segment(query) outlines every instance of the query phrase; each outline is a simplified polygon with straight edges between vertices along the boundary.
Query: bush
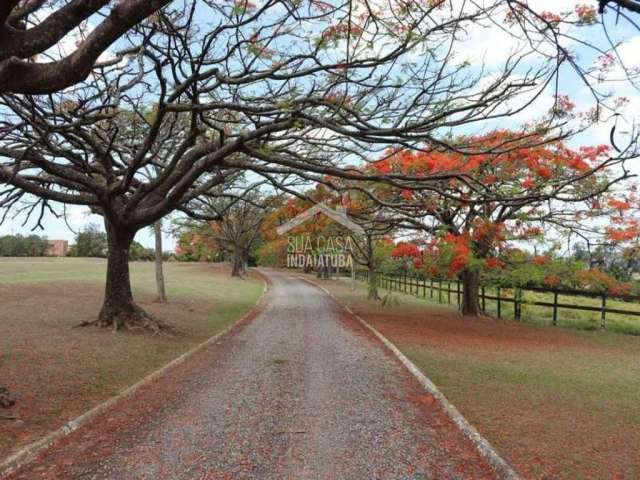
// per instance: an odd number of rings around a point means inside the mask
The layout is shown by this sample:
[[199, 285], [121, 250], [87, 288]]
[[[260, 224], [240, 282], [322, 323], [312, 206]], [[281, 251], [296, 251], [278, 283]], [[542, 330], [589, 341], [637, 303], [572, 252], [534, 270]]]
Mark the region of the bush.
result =
[[76, 238], [76, 243], [70, 247], [68, 256], [75, 257], [91, 257], [106, 258], [108, 250], [107, 234], [99, 230], [97, 226], [93, 225], [90, 225], [83, 230], [77, 233]]
[[26, 236], [18, 235], [10, 235], [6, 236], [0, 237], [0, 256], [7, 257], [41, 257], [45, 255], [49, 244], [46, 238], [35, 235]]
[[129, 260], [134, 261], [155, 261], [155, 251], [152, 249], [146, 248], [136, 241], [134, 241], [130, 247], [129, 256]]

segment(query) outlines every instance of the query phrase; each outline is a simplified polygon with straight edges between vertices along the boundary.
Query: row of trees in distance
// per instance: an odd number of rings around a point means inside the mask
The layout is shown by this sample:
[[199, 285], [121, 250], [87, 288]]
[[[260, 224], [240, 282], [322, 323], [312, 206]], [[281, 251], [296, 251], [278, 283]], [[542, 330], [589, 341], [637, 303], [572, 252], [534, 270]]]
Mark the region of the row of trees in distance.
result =
[[[606, 151], [605, 147], [585, 148], [575, 152], [561, 144], [544, 144], [536, 148], [480, 158], [472, 157], [413, 154], [409, 152], [396, 152], [374, 165], [375, 169], [436, 169], [460, 161], [458, 168], [472, 172], [485, 186], [489, 196], [496, 189], [514, 190], [514, 185], [524, 184], [531, 190], [559, 189], [553, 200], [546, 195], [521, 199], [515, 204], [486, 202], [480, 209], [469, 193], [462, 201], [453, 193], [447, 198], [442, 196], [392, 187], [383, 182], [365, 191], [350, 189], [339, 193], [332, 179], [294, 196], [266, 196], [262, 214], [254, 213], [250, 237], [225, 236], [220, 232], [237, 229], [247, 220], [237, 212], [225, 217], [224, 222], [187, 223], [178, 241], [178, 252], [182, 258], [198, 260], [232, 259], [241, 251], [245, 263], [248, 251], [254, 264], [285, 267], [292, 243], [301, 244], [307, 240], [292, 241], [291, 236], [309, 239], [317, 256], [328, 238], [351, 237], [349, 253], [360, 267], [368, 269], [372, 279], [371, 296], [377, 298], [375, 272], [421, 274], [435, 279], [461, 278], [470, 307], [463, 309], [465, 314], [479, 315], [478, 287], [481, 282], [507, 286], [526, 286], [578, 288], [623, 294], [638, 290], [635, 281], [640, 274], [640, 233], [639, 222], [640, 202], [633, 186], [622, 184], [605, 169], [576, 180], [570, 170], [585, 171]], [[352, 219], [364, 228], [365, 235], [356, 235], [320, 213], [282, 237], [275, 229], [317, 203], [347, 207]], [[454, 192], [466, 187], [448, 180], [446, 185]], [[397, 201], [402, 208], [385, 206]]]
[[[33, 234], [26, 236], [19, 234], [0, 236], [0, 257], [46, 257], [49, 244], [47, 237]], [[108, 253], [107, 234], [94, 225], [90, 225], [76, 233], [75, 242], [70, 246], [67, 256], [72, 257], [89, 257], [106, 258]], [[155, 249], [147, 248], [138, 242], [133, 241], [129, 253], [129, 259], [133, 261], [155, 261]], [[172, 254], [164, 251], [163, 258], [168, 259]]]

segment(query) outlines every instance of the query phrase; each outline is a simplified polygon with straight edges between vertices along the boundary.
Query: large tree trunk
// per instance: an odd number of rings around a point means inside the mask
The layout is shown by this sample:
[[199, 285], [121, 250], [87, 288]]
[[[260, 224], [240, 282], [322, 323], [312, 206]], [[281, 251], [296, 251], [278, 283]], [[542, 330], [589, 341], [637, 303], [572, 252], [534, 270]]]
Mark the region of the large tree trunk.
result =
[[248, 267], [249, 269], [248, 262], [249, 253], [248, 251], [243, 249], [242, 254], [242, 274], [245, 275], [248, 273]]
[[163, 269], [163, 257], [162, 234], [162, 221], [158, 220], [154, 225], [155, 247], [155, 267], [157, 294], [157, 302], [163, 303], [167, 301]]
[[232, 277], [242, 277], [243, 263], [242, 253], [240, 247], [235, 247], [232, 260], [232, 274], [231, 272]]
[[475, 270], [467, 269], [461, 272], [460, 277], [462, 284], [462, 297], [460, 309], [462, 314], [468, 316], [480, 316], [482, 313], [479, 302], [479, 293], [480, 285], [479, 272]]
[[148, 314], [134, 302], [130, 283], [129, 260], [129, 249], [136, 232], [119, 230], [109, 222], [105, 220], [108, 242], [107, 271], [104, 302], [97, 320], [92, 322], [83, 322], [81, 326], [95, 325], [102, 327], [109, 327], [114, 329], [143, 330], [157, 332], [171, 329], [168, 325]]
[[328, 266], [319, 266], [317, 270], [317, 278], [322, 279], [327, 279], [331, 278], [330, 269]]
[[367, 237], [367, 242], [366, 246], [367, 250], [367, 257], [368, 279], [368, 298], [375, 300], [380, 300], [378, 288], [378, 281], [377, 272], [375, 267], [373, 249], [373, 243], [372, 238], [369, 234]]
[[354, 291], [356, 290], [356, 277], [355, 260], [351, 254], [350, 258], [351, 266], [351, 290]]
[[369, 266], [368, 271], [368, 298], [375, 300], [380, 300], [378, 288], [378, 275], [375, 269]]
[[331, 266], [328, 262], [328, 257], [325, 258], [325, 263], [322, 269], [322, 278], [325, 279], [330, 279], [332, 271], [331, 270]]

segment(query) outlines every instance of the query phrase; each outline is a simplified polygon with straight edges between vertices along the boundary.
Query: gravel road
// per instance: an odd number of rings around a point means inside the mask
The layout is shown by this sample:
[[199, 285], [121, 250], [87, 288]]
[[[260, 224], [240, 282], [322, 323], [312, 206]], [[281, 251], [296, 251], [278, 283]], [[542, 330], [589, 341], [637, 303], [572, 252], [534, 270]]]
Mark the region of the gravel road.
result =
[[265, 270], [271, 284], [262, 313], [169, 374], [57, 444], [26, 469], [10, 477], [14, 479], [288, 479], [475, 479], [496, 478], [489, 466], [404, 368], [364, 329], [321, 290], [285, 273]]

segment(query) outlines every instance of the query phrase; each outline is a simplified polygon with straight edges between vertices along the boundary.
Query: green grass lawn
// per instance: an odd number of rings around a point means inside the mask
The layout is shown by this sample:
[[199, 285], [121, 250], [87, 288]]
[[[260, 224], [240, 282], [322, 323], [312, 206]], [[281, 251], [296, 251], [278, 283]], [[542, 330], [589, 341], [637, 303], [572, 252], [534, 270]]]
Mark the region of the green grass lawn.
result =
[[361, 282], [353, 292], [348, 280], [322, 282], [325, 286], [397, 345], [443, 392], [469, 420], [525, 478], [546, 479], [640, 479], [640, 455], [637, 447], [640, 443], [640, 337], [604, 331], [593, 331], [543, 326], [544, 319], [530, 323], [505, 320], [463, 318], [451, 307], [426, 303], [423, 299], [395, 293], [397, 302], [381, 308], [380, 302], [367, 300], [364, 286]]
[[[104, 259], [90, 258], [4, 258], [0, 257], [0, 285], [22, 283], [70, 281], [74, 280], [86, 282], [100, 282], [104, 280], [106, 264]], [[147, 266], [152, 267], [151, 262]], [[144, 282], [146, 276], [142, 276]]]
[[257, 276], [252, 275], [245, 279], [232, 279], [227, 266], [202, 263], [167, 263], [164, 267], [169, 304], [154, 304], [155, 293], [154, 263], [131, 263], [134, 297], [141, 306], [177, 329], [179, 333], [174, 336], [108, 331], [95, 328], [73, 328], [81, 322], [93, 319], [99, 312], [103, 295], [106, 262], [100, 259], [54, 258], [0, 258], [0, 384], [8, 385], [18, 404], [10, 411], [18, 420], [0, 422], [0, 458], [24, 444], [34, 440], [142, 378], [184, 352], [227, 327], [253, 307], [264, 289], [264, 282]]
[[[532, 302], [553, 303], [553, 294], [528, 291], [524, 291], [521, 318], [523, 322], [532, 323], [538, 325], [552, 325], [553, 315], [553, 308], [545, 306], [533, 305]], [[558, 326], [583, 330], [599, 330], [601, 323], [601, 314], [597, 311], [584, 311], [565, 308], [558, 308]], [[413, 295], [427, 303], [451, 305], [454, 309], [457, 305], [457, 286], [455, 282], [442, 281], [442, 292], [437, 290], [437, 282], [432, 294], [428, 281], [426, 291], [421, 285], [406, 286], [406, 292], [411, 291]], [[640, 316], [611, 313], [606, 313], [606, 327], [609, 331], [636, 335], [640, 335]], [[601, 308], [601, 299], [566, 295], [558, 295], [558, 304], [596, 307]], [[618, 300], [607, 299], [607, 308], [640, 313], [640, 302], [625, 302]], [[513, 302], [501, 301], [501, 318], [514, 319], [514, 306]], [[497, 302], [488, 298], [485, 303], [486, 313], [493, 316], [498, 315]], [[501, 298], [513, 299], [513, 290], [501, 289]], [[496, 288], [485, 288], [486, 296], [497, 297]], [[400, 285], [401, 292], [397, 291], [398, 286], [393, 286], [392, 295], [405, 292], [405, 287]], [[380, 291], [387, 293], [387, 288]]]

